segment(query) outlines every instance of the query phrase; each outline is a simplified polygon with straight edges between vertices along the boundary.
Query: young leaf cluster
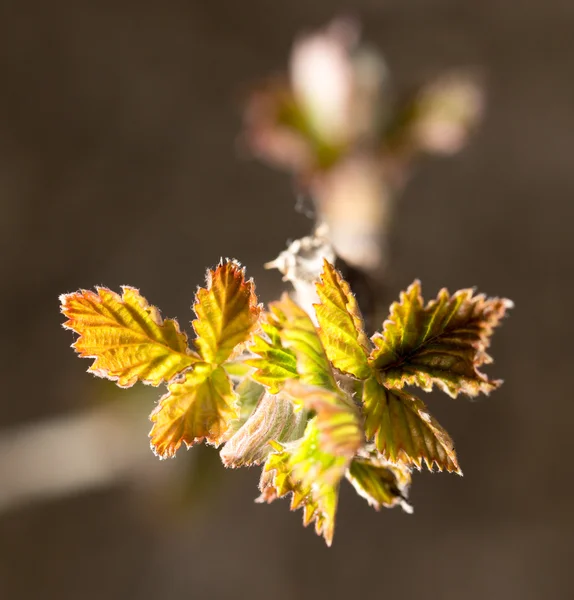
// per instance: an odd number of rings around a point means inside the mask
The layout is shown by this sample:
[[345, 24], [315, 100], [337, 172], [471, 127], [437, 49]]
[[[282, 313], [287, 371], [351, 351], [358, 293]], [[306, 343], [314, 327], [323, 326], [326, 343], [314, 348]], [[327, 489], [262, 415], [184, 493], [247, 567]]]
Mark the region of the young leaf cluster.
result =
[[436, 299], [424, 304], [418, 280], [393, 305], [381, 331], [370, 337], [365, 332], [361, 313], [349, 285], [327, 260], [317, 287], [318, 300], [314, 315], [307, 314], [287, 294], [264, 310], [257, 302], [253, 281], [245, 279], [244, 271], [236, 262], [227, 260], [208, 272], [206, 287], [198, 290], [193, 308], [197, 318], [191, 323], [196, 336], [191, 345], [175, 320], [166, 319], [133, 288], [124, 287], [121, 296], [103, 287], [61, 296], [65, 326], [80, 335], [73, 346], [80, 356], [94, 359], [89, 371], [127, 388], [138, 381], [155, 386], [166, 384], [167, 391], [151, 414], [151, 448], [161, 458], [173, 457], [183, 444], [189, 447], [203, 441], [221, 448], [221, 460], [227, 467], [262, 465], [259, 502], [269, 502], [290, 494], [292, 509], [302, 508], [304, 525], [314, 522], [316, 531], [332, 544], [340, 484], [346, 478], [374, 508], [399, 506], [410, 512], [406, 497], [413, 470], [423, 466], [461, 474], [452, 439], [431, 414], [422, 400], [403, 389], [415, 385], [428, 392], [435, 386], [452, 396], [486, 394], [501, 385], [478, 370], [491, 361], [487, 353], [490, 337], [511, 304], [508, 300], [477, 295], [466, 289], [452, 295], [441, 289]]

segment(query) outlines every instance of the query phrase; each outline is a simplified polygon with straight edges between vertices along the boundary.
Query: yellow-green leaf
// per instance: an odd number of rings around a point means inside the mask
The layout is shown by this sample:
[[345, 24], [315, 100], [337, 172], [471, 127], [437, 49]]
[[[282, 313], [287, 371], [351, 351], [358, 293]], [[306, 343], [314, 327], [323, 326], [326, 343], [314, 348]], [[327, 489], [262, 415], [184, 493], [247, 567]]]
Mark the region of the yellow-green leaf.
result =
[[298, 377], [297, 364], [297, 359], [293, 351], [285, 347], [281, 340], [280, 332], [271, 313], [266, 314], [266, 321], [261, 324], [262, 334], [253, 335], [253, 341], [248, 350], [257, 356], [246, 360], [246, 364], [256, 369], [251, 377], [268, 388], [270, 392], [274, 394], [279, 392], [285, 381]]
[[374, 377], [370, 377], [364, 384], [363, 397], [366, 435], [368, 440], [374, 439], [377, 449], [383, 457], [392, 463], [421, 468], [423, 460], [431, 471], [434, 463], [439, 471], [444, 470], [461, 474], [452, 440], [448, 434], [430, 414], [425, 404], [416, 397], [401, 391], [385, 388]]
[[407, 512], [412, 512], [412, 508], [408, 503], [405, 495], [411, 480], [410, 472], [408, 468], [396, 466], [383, 460], [373, 461], [365, 459], [357, 459], [352, 461], [346, 475], [347, 479], [351, 482], [358, 494], [365, 498], [369, 504], [379, 511], [381, 507], [390, 508], [399, 505]]
[[[227, 433], [228, 436], [234, 434], [247, 420], [252, 414], [265, 392], [265, 388], [261, 385], [248, 377], [244, 377], [235, 387], [235, 391], [239, 408], [239, 417], [231, 426]], [[223, 366], [229, 377], [229, 373], [226, 368], [228, 363]]]
[[300, 440], [284, 445], [275, 445], [276, 451], [268, 456], [260, 484], [261, 495], [259, 501], [270, 502], [289, 493], [292, 493], [291, 509], [304, 508], [304, 525], [314, 521], [317, 534], [322, 535], [330, 547], [333, 538], [340, 482], [350, 462], [350, 458], [346, 456], [336, 456], [322, 450], [320, 439], [320, 432], [316, 425], [316, 418], [308, 423], [304, 436]]
[[95, 292], [85, 290], [60, 296], [61, 311], [68, 319], [64, 326], [80, 335], [73, 346], [80, 356], [95, 359], [89, 371], [100, 377], [106, 377], [117, 382], [120, 387], [131, 387], [137, 380], [156, 386], [170, 379], [198, 361], [198, 357], [188, 349], [186, 334], [180, 331], [177, 321], [169, 319], [163, 320], [158, 309], [150, 305], [137, 289], [125, 286], [121, 297], [107, 288], [98, 287]]
[[216, 269], [207, 273], [207, 287], [198, 290], [193, 308], [198, 318], [192, 322], [197, 337], [195, 341], [202, 359], [206, 362], [217, 365], [221, 364], [248, 339], [259, 318], [260, 310], [255, 294], [253, 281], [245, 281], [244, 270], [235, 262], [228, 260], [219, 264]]
[[318, 535], [329, 534], [332, 541], [334, 520], [338, 495], [338, 491], [332, 490], [323, 496], [321, 506], [313, 497], [310, 485], [304, 486], [292, 476], [292, 470], [289, 462], [290, 454], [277, 445], [276, 452], [269, 455], [262, 472], [259, 485], [261, 494], [255, 501], [259, 503], [270, 503], [291, 493], [291, 511], [303, 508], [303, 526], [308, 526], [310, 522], [315, 521], [315, 530]]
[[227, 373], [233, 381], [240, 381], [247, 377], [252, 373], [253, 369], [247, 364], [243, 358], [238, 357], [233, 360], [227, 361], [222, 365]]
[[335, 392], [313, 386], [306, 385], [296, 380], [291, 380], [284, 386], [284, 392], [292, 398], [294, 403], [316, 413], [315, 425], [319, 435], [319, 443], [322, 451], [332, 455], [352, 457], [364, 441], [364, 434], [357, 409], [341, 390]]
[[159, 404], [150, 416], [153, 426], [150, 432], [151, 446], [155, 453], [162, 458], [173, 457], [183, 442], [189, 447], [204, 440], [217, 446], [221, 442], [232, 421], [240, 416], [235, 396], [230, 380], [222, 367], [217, 367], [204, 363], [198, 363], [195, 368], [185, 373], [183, 381], [171, 383], [168, 387], [168, 393], [160, 399]]
[[376, 347], [371, 354], [369, 362], [386, 386], [400, 389], [406, 385], [416, 385], [429, 392], [435, 384], [453, 398], [462, 393], [472, 396], [489, 392], [499, 386], [502, 381], [493, 381], [479, 371], [479, 366], [493, 361], [486, 352], [494, 329], [512, 305], [510, 300], [498, 298], [487, 299], [484, 295], [473, 296], [472, 289], [462, 290], [451, 296], [446, 289], [440, 291], [437, 298], [425, 306], [422, 299], [420, 283], [416, 281], [401, 295], [400, 302], [392, 304], [389, 318], [384, 324], [382, 333], [375, 334], [372, 339]]
[[292, 350], [297, 359], [297, 369], [301, 382], [334, 391], [338, 390], [330, 363], [326, 355], [315, 327], [311, 319], [304, 310], [299, 307], [288, 295], [284, 294], [281, 300], [270, 304], [269, 308], [272, 314], [276, 326], [279, 331], [283, 345]]
[[357, 302], [348, 284], [339, 273], [328, 261], [324, 259], [324, 267], [320, 282], [315, 286], [321, 303], [314, 305], [319, 326], [319, 335], [327, 356], [333, 365], [342, 372], [364, 380], [370, 375], [371, 371], [367, 361], [370, 349], [370, 343], [364, 331], [363, 320]]

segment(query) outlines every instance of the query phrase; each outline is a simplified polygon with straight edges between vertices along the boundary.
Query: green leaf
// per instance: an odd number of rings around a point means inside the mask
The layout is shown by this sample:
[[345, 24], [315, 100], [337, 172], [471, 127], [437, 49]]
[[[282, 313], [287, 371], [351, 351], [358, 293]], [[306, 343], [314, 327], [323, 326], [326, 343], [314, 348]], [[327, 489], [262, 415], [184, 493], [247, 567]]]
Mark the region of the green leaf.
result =
[[493, 330], [504, 316], [507, 309], [512, 307], [512, 302], [506, 299], [494, 298], [488, 299], [483, 295], [473, 296], [473, 290], [462, 290], [451, 296], [446, 289], [440, 291], [436, 300], [424, 305], [419, 281], [415, 281], [406, 292], [401, 293], [400, 302], [392, 304], [389, 318], [384, 324], [382, 333], [375, 334], [372, 339], [376, 347], [370, 355], [369, 362], [386, 386], [400, 389], [407, 385], [416, 385], [429, 392], [434, 384], [453, 397], [461, 393], [471, 396], [489, 392], [499, 386], [502, 381], [491, 381], [478, 368], [493, 361], [486, 352]]
[[265, 392], [265, 388], [248, 377], [245, 377], [241, 382], [236, 385], [235, 390], [237, 397], [237, 403], [239, 407], [239, 417], [232, 425], [228, 431], [228, 434], [234, 434], [247, 420], [252, 414]]
[[392, 463], [415, 467], [420, 470], [423, 459], [431, 471], [436, 464], [438, 471], [444, 470], [461, 474], [454, 449], [454, 445], [449, 435], [429, 413], [427, 407], [420, 399], [401, 391], [386, 388], [379, 383], [374, 376], [364, 382], [363, 400], [366, 419], [365, 424], [366, 435], [368, 440], [374, 439], [377, 449], [383, 457]]
[[223, 464], [227, 467], [237, 467], [257, 465], [261, 464], [274, 449], [269, 442], [287, 442], [300, 438], [304, 433], [307, 417], [307, 410], [295, 410], [294, 406], [290, 399], [282, 394], [274, 395], [265, 393], [261, 398], [256, 408], [246, 421], [227, 442], [220, 453]]
[[347, 479], [351, 482], [358, 494], [366, 499], [369, 504], [379, 511], [381, 507], [389, 508], [400, 505], [405, 512], [412, 513], [412, 508], [406, 500], [406, 493], [411, 480], [410, 472], [407, 468], [394, 465], [383, 460], [373, 461], [362, 459], [357, 459], [352, 461], [346, 475]]
[[246, 360], [246, 364], [256, 369], [251, 377], [268, 388], [271, 393], [278, 393], [285, 381], [298, 377], [297, 364], [297, 359], [293, 351], [286, 348], [281, 341], [280, 330], [276, 324], [274, 314], [268, 313], [265, 320], [261, 325], [263, 335], [259, 334], [254, 335], [252, 344], [247, 348], [257, 356]]
[[297, 369], [300, 381], [303, 383], [334, 391], [338, 390], [331, 365], [326, 355], [315, 327], [312, 321], [305, 311], [299, 306], [285, 293], [280, 301], [271, 303], [269, 307], [274, 319], [275, 324], [280, 333], [282, 343], [295, 354], [297, 361]]
[[326, 542], [330, 546], [333, 538], [340, 482], [350, 462], [347, 456], [336, 456], [323, 451], [320, 444], [320, 432], [314, 419], [308, 423], [304, 437], [285, 446], [275, 445], [277, 452], [270, 454], [265, 465], [260, 485], [261, 495], [258, 502], [270, 502], [289, 493], [292, 493], [291, 510], [304, 507], [304, 526], [315, 520], [316, 533], [323, 536]]
[[324, 259], [324, 267], [320, 282], [315, 286], [321, 303], [314, 305], [319, 326], [319, 335], [327, 356], [333, 365], [342, 372], [364, 380], [372, 373], [367, 361], [371, 345], [364, 331], [364, 325], [357, 302], [348, 284], [334, 267], [328, 261]]
[[325, 495], [320, 508], [318, 502], [314, 500], [310, 486], [304, 486], [292, 476], [289, 460], [290, 456], [289, 452], [282, 451], [278, 444], [275, 452], [269, 455], [262, 472], [259, 487], [261, 493], [255, 502], [262, 503], [270, 503], [291, 493], [291, 501], [290, 505], [291, 511], [303, 508], [303, 526], [308, 526], [314, 519], [316, 523], [316, 534], [322, 535], [327, 519], [335, 519], [337, 495], [332, 493]]
[[364, 435], [356, 408], [340, 390], [336, 392], [304, 384], [299, 381], [289, 381], [283, 391], [292, 397], [295, 403], [315, 413], [316, 417], [308, 423], [303, 439], [283, 446], [275, 445], [277, 452], [269, 456], [260, 485], [262, 493], [260, 500], [269, 502], [290, 492], [293, 494], [291, 508], [304, 507], [304, 525], [315, 520], [317, 533], [324, 536], [327, 544], [331, 544], [334, 530], [339, 484], [351, 460], [364, 441]]
[[183, 442], [188, 447], [206, 440], [215, 446], [222, 442], [231, 422], [239, 417], [239, 411], [231, 382], [222, 367], [214, 367], [206, 363], [198, 363], [193, 369], [186, 372], [182, 381], [177, 381], [169, 384], [167, 394], [161, 398], [159, 404], [150, 416], [153, 426], [150, 432], [151, 446], [155, 454], [162, 458], [173, 457]]
[[148, 304], [147, 300], [135, 288], [123, 286], [121, 297], [107, 288], [97, 287], [96, 293], [86, 290], [60, 296], [61, 311], [68, 319], [63, 326], [78, 333], [79, 337], [73, 346], [80, 356], [95, 359], [89, 371], [100, 377], [106, 377], [114, 381], [121, 387], [130, 387], [137, 381], [156, 386], [171, 379], [177, 374], [196, 363], [200, 358], [188, 349], [186, 334], [180, 331], [177, 321], [168, 319], [163, 320], [158, 309]]
[[253, 281], [245, 281], [244, 271], [236, 262], [228, 260], [219, 264], [216, 269], [207, 273], [207, 287], [198, 289], [194, 306], [197, 319], [193, 321], [193, 327], [197, 335], [196, 344], [203, 361], [219, 366], [230, 357], [233, 352], [237, 353], [241, 345], [247, 341], [258, 320], [261, 308], [257, 303]]
[[237, 359], [229, 361], [224, 362], [222, 365], [228, 375], [235, 381], [240, 381], [249, 376], [250, 376], [253, 370], [245, 361], [243, 358], [239, 357]]

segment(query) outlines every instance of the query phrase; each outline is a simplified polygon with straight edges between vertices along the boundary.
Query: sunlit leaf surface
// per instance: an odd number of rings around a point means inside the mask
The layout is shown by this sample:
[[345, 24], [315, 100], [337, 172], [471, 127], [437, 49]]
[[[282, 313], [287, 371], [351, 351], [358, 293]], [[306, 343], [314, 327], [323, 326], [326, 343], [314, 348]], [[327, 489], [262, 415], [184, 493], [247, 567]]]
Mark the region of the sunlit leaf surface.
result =
[[454, 445], [449, 435], [429, 413], [425, 404], [414, 396], [398, 390], [387, 389], [373, 377], [365, 381], [363, 396], [364, 410], [366, 418], [365, 427], [367, 439], [374, 439], [377, 448], [384, 458], [391, 462], [421, 468], [423, 460], [431, 471], [434, 463], [440, 472], [444, 470], [461, 474], [454, 449]]
[[232, 420], [240, 417], [235, 395], [230, 380], [222, 367], [214, 367], [205, 363], [199, 363], [195, 368], [185, 373], [183, 381], [171, 383], [168, 387], [168, 393], [162, 398], [150, 417], [153, 424], [150, 434], [152, 448], [157, 455], [163, 458], [172, 457], [184, 442], [188, 447], [205, 440], [215, 445], [221, 442]]
[[288, 295], [284, 294], [281, 300], [270, 304], [270, 309], [276, 326], [280, 333], [282, 343], [295, 354], [297, 361], [297, 370], [302, 383], [336, 391], [338, 389], [331, 365], [326, 355], [314, 324], [306, 312], [297, 305]]
[[250, 366], [255, 368], [252, 378], [267, 387], [271, 393], [278, 393], [285, 381], [298, 377], [297, 364], [297, 359], [293, 351], [283, 345], [278, 327], [274, 322], [274, 316], [268, 312], [267, 319], [261, 326], [262, 333], [253, 336], [253, 341], [248, 350], [257, 356], [244, 361]]
[[248, 339], [259, 318], [260, 309], [255, 294], [253, 281], [245, 281], [244, 271], [236, 262], [226, 261], [219, 264], [215, 269], [207, 272], [207, 287], [198, 290], [193, 308], [198, 318], [193, 321], [193, 327], [197, 335], [196, 344], [203, 361], [219, 365], [228, 359], [235, 350]]
[[405, 292], [401, 293], [400, 302], [393, 303], [389, 318], [384, 324], [382, 333], [375, 334], [372, 339], [376, 346], [369, 359], [371, 366], [378, 371], [386, 386], [400, 388], [406, 385], [416, 385], [429, 392], [434, 384], [454, 398], [460, 393], [474, 396], [494, 390], [502, 382], [489, 380], [487, 376], [479, 371], [479, 367], [493, 361], [486, 352], [493, 331], [512, 304], [509, 300], [498, 298], [487, 299], [484, 295], [473, 296], [473, 290], [461, 290], [452, 296], [444, 289], [440, 291], [436, 300], [431, 301], [425, 306], [422, 299], [420, 283], [416, 280]]
[[276, 452], [270, 454], [265, 465], [260, 485], [261, 493], [259, 500], [268, 502], [292, 492], [291, 505], [292, 510], [302, 507], [304, 511], [303, 521], [305, 526], [314, 520], [317, 534], [322, 535], [330, 547], [333, 538], [340, 482], [350, 462], [350, 457], [343, 455], [338, 456], [324, 451], [320, 442], [321, 435], [316, 418], [308, 423], [304, 437], [285, 446], [277, 445]]
[[78, 333], [79, 337], [73, 345], [80, 356], [95, 359], [89, 370], [96, 375], [114, 380], [120, 387], [130, 387], [137, 381], [156, 386], [171, 379], [177, 374], [197, 362], [198, 357], [187, 348], [187, 337], [179, 328], [177, 321], [168, 319], [163, 320], [158, 309], [150, 305], [137, 289], [124, 286], [122, 296], [100, 286], [95, 292], [85, 290], [60, 296], [62, 312], [68, 319], [63, 326]]
[[364, 331], [364, 325], [357, 302], [348, 284], [331, 264], [325, 259], [323, 272], [319, 283], [315, 286], [321, 303], [315, 305], [315, 310], [319, 326], [319, 334], [326, 353], [333, 366], [345, 373], [363, 379], [368, 377], [371, 371], [367, 362], [367, 358], [370, 351], [370, 343]]

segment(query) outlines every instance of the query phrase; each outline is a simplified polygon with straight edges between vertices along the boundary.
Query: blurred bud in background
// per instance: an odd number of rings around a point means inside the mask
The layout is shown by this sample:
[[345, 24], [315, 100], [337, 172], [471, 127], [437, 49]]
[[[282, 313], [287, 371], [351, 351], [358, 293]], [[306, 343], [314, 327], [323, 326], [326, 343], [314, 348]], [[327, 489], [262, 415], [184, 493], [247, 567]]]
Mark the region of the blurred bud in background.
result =
[[379, 53], [361, 43], [358, 25], [350, 20], [338, 19], [319, 31], [301, 36], [295, 42], [291, 56], [288, 76], [272, 79], [253, 91], [246, 104], [244, 138], [253, 153], [265, 161], [292, 172], [298, 185], [313, 200], [317, 222], [337, 255], [350, 265], [382, 278], [387, 252], [387, 234], [391, 222], [394, 202], [408, 175], [413, 160], [419, 153], [453, 154], [461, 149], [480, 118], [483, 108], [483, 95], [478, 79], [464, 72], [448, 74], [416, 89], [405, 100], [396, 101], [386, 64]]
[[386, 75], [386, 69], [382, 60], [376, 53], [359, 46], [359, 29], [356, 23], [346, 20], [337, 20], [318, 33], [303, 36], [295, 43], [291, 57], [290, 74], [295, 99], [314, 136], [333, 150], [349, 151], [353, 146], [376, 139], [380, 126], [380, 113], [383, 107], [382, 90]]
[[383, 93], [387, 70], [378, 54], [359, 45], [359, 28], [353, 21], [337, 20], [318, 32], [300, 36], [293, 46], [288, 76], [271, 79], [254, 90], [248, 99], [245, 110], [245, 140], [253, 152], [263, 160], [295, 172], [298, 178], [308, 181], [333, 166], [341, 159], [363, 146], [375, 146], [381, 134], [382, 115], [385, 105]]
[[384, 143], [384, 155], [391, 160], [392, 154], [405, 160], [412, 159], [416, 153], [423, 152], [445, 155], [450, 155], [462, 150], [470, 134], [474, 131], [482, 116], [484, 107], [483, 79], [478, 73], [455, 71], [443, 75], [415, 90], [398, 105], [394, 118], [389, 124]]

